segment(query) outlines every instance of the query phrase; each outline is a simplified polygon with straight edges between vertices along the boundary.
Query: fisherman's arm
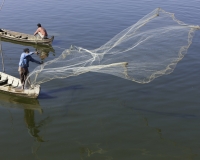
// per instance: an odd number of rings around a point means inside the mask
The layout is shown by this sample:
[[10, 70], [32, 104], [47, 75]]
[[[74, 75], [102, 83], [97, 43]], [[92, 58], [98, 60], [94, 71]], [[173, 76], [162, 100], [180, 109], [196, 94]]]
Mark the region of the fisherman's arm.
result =
[[42, 64], [42, 62], [36, 60], [31, 57], [30, 56], [30, 61], [33, 62], [37, 63], [38, 64]]
[[40, 33], [40, 28], [39, 28], [35, 31], [34, 35], [36, 35], [39, 31]]

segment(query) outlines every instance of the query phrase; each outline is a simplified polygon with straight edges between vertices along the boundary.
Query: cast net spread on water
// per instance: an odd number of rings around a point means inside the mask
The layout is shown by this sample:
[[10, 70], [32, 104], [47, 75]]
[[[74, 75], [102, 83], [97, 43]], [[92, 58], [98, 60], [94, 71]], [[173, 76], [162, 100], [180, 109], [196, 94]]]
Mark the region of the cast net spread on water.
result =
[[96, 72], [109, 74], [133, 81], [140, 83], [147, 83], [160, 76], [171, 73], [174, 69], [176, 65], [184, 56], [187, 52], [187, 50], [192, 42], [193, 34], [195, 30], [199, 29], [199, 26], [188, 25], [176, 19], [173, 13], [170, 13], [158, 8], [145, 16], [136, 23], [118, 34], [104, 45], [99, 48], [93, 50], [89, 50], [79, 47], [72, 47], [63, 51], [63, 53], [57, 58], [47, 62], [40, 66], [36, 67], [30, 75], [29, 75], [32, 85], [40, 84], [56, 78], [66, 78], [72, 76], [76, 76], [88, 72]]

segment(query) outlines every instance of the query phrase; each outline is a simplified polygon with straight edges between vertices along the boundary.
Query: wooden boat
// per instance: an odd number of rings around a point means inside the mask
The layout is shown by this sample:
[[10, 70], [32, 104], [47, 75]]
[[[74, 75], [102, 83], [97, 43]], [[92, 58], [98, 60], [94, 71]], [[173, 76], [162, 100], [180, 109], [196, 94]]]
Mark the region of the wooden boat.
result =
[[4, 29], [0, 29], [0, 36], [3, 38], [12, 40], [20, 42], [30, 43], [39, 44], [44, 44], [49, 45], [53, 42], [54, 38], [54, 36], [53, 36], [50, 38], [43, 39], [37, 36], [36, 36], [29, 34], [17, 32]]
[[27, 89], [21, 89], [21, 84], [20, 79], [17, 78], [9, 75], [5, 73], [1, 72], [0, 73], [0, 91], [6, 92], [12, 94], [29, 98], [37, 98], [39, 94], [40, 90], [40, 85], [37, 85], [33, 87], [31, 87]]

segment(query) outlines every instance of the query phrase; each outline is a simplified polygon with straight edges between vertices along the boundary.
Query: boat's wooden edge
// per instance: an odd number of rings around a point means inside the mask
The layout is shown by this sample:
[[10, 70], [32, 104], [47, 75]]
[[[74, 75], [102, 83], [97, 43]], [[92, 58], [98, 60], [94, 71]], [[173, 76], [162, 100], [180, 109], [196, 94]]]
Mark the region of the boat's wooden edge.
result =
[[18, 93], [10, 92], [3, 90], [2, 91], [0, 87], [0, 92], [4, 92], [9, 94], [12, 95], [23, 97], [27, 98], [36, 99], [38, 98], [38, 95], [28, 95], [25, 93]]

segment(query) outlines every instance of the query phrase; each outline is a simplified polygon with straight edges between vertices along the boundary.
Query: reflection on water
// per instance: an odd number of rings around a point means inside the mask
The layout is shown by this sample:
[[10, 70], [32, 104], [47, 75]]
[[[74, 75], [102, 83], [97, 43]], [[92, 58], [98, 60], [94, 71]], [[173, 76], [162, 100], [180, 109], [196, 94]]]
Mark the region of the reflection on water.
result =
[[40, 59], [42, 60], [46, 59], [49, 55], [49, 51], [47, 50], [38, 50]]
[[48, 116], [37, 123], [35, 121], [35, 115], [34, 110], [28, 109], [24, 109], [24, 121], [27, 127], [28, 131], [28, 132], [35, 140], [35, 144], [33, 144], [32, 151], [32, 152], [37, 158], [37, 151], [38, 151], [40, 147], [42, 142], [46, 142], [48, 141], [43, 139], [45, 138], [41, 135], [40, 136], [40, 131], [41, 131], [43, 126], [44, 126], [50, 122], [50, 117], [48, 117]]
[[40, 132], [39, 127], [41, 126], [40, 124], [36, 125], [35, 123], [34, 114], [34, 110], [24, 109], [24, 120], [27, 126], [29, 132], [31, 136], [35, 137], [38, 142], [44, 142], [43, 138], [41, 136], [40, 137], [38, 133]]
[[11, 43], [16, 44], [18, 44], [24, 46], [30, 46], [34, 48], [36, 48], [34, 49], [40, 53], [38, 54], [41, 60], [43, 60], [48, 57], [50, 52], [52, 52], [54, 57], [55, 55], [55, 48], [54, 50], [53, 46], [49, 45], [41, 45], [40, 43], [40, 45], [32, 43], [28, 43], [20, 42], [12, 40], [4, 39], [6, 38], [1, 38], [2, 41]]
[[79, 146], [79, 150], [81, 157], [81, 159], [86, 159], [84, 158], [90, 157], [94, 154], [103, 154], [107, 152], [98, 146], [100, 146], [100, 144], [90, 144], [88, 145], [79, 143], [80, 147]]
[[[24, 111], [24, 121], [28, 130], [28, 132], [34, 139], [37, 144], [32, 144], [37, 147], [33, 147], [32, 149], [34, 154], [37, 152], [41, 144], [41, 142], [48, 142], [40, 134], [41, 131], [44, 126], [50, 123], [51, 120], [49, 116], [48, 116], [44, 118], [38, 122], [36, 122], [35, 115], [35, 111], [38, 111], [42, 116], [43, 112], [43, 111], [37, 99], [32, 99], [20, 97], [13, 95], [7, 94], [9, 93], [0, 92], [0, 106], [2, 107], [11, 108], [11, 109], [14, 108], [23, 109]], [[9, 111], [11, 117], [12, 125], [14, 120], [10, 110]]]
[[23, 97], [13, 95], [12, 93], [12, 95], [8, 93], [4, 92], [1, 91], [0, 94], [0, 106], [12, 108], [26, 109], [35, 110], [39, 111], [41, 113], [43, 112], [41, 107], [40, 106], [39, 101], [36, 99], [23, 98]]
[[40, 132], [43, 126], [44, 126], [50, 122], [50, 117], [48, 117], [48, 116], [37, 123], [35, 121], [35, 115], [34, 110], [28, 109], [24, 109], [24, 121], [27, 127], [28, 131], [28, 132], [35, 140], [36, 143], [34, 148], [34, 145], [32, 148], [33, 155], [34, 153], [36, 157], [37, 155], [37, 151], [38, 151], [40, 147], [42, 142], [47, 142], [47, 140], [44, 140], [43, 136], [40, 135]]

